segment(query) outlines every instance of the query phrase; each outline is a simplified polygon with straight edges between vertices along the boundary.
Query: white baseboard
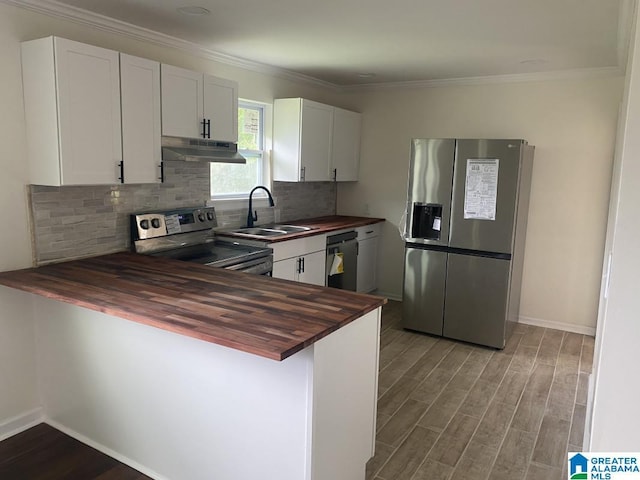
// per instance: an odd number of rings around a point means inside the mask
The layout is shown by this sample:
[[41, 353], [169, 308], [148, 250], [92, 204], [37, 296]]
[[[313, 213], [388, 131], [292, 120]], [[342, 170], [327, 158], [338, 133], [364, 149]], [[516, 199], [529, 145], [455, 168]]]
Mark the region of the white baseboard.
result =
[[15, 435], [43, 422], [44, 420], [43, 409], [39, 407], [14, 417], [4, 420], [0, 424], [0, 441]]
[[523, 316], [519, 316], [519, 322], [525, 324], [547, 328], [556, 329], [585, 335], [594, 336], [596, 331], [595, 327], [591, 327], [562, 322], [553, 321]]
[[65, 426], [49, 418], [45, 418], [44, 422], [56, 429], [85, 444], [144, 474], [156, 480], [169, 480], [169, 479], [123, 455]]
[[[519, 318], [519, 322], [525, 324], [547, 328], [556, 329], [564, 331], [582, 334], [584, 335], [595, 336], [596, 328], [592, 327], [562, 322], [553, 321], [531, 317], [521, 316]], [[374, 291], [373, 294], [387, 298], [396, 301], [402, 301], [402, 296], [395, 293], [379, 291]]]

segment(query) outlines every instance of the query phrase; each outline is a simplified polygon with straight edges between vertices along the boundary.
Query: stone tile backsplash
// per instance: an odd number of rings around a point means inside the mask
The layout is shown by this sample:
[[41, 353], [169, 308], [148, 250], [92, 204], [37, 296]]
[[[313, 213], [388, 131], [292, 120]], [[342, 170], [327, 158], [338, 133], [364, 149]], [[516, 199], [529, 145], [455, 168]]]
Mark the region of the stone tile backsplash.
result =
[[[53, 262], [126, 250], [130, 249], [130, 234], [129, 215], [134, 212], [204, 205], [209, 198], [209, 165], [205, 163], [189, 162], [165, 162], [165, 183], [152, 184], [51, 187], [34, 185], [29, 186], [32, 220], [32, 230], [35, 264], [39, 265]], [[282, 222], [298, 219], [336, 214], [336, 186], [333, 182], [310, 183], [292, 183], [274, 182], [272, 193], [276, 201], [276, 208], [258, 208], [259, 224], [276, 220], [274, 210], [278, 210]], [[246, 220], [247, 211], [245, 207], [237, 210], [217, 210], [219, 224], [230, 228], [242, 226]]]
[[337, 196], [337, 184], [334, 182], [310, 182], [306, 183], [274, 182], [273, 187], [273, 194], [276, 201], [276, 209], [280, 211], [280, 222], [287, 222], [293, 220], [307, 218], [312, 218], [330, 215], [335, 215], [337, 210], [336, 200]]

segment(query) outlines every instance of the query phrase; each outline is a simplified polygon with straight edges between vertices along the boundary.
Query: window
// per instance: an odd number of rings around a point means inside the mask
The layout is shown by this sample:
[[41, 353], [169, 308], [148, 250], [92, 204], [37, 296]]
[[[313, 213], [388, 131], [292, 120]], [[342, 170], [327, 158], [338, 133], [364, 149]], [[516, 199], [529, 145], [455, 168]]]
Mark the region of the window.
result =
[[211, 163], [210, 169], [211, 179], [211, 197], [216, 200], [246, 198], [252, 188], [258, 185], [266, 185], [268, 180], [265, 156], [265, 138], [264, 134], [265, 116], [265, 105], [240, 100], [238, 112], [238, 150], [247, 160], [246, 164]]

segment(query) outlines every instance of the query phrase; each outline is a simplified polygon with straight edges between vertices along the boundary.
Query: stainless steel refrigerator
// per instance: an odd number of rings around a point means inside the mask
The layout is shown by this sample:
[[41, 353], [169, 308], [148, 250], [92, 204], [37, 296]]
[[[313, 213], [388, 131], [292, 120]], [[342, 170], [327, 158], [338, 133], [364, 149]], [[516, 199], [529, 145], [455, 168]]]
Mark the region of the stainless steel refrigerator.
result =
[[447, 139], [413, 139], [412, 143], [405, 228], [405, 254], [403, 300], [403, 324], [405, 328], [502, 349], [518, 319], [530, 187], [534, 148], [522, 140]]

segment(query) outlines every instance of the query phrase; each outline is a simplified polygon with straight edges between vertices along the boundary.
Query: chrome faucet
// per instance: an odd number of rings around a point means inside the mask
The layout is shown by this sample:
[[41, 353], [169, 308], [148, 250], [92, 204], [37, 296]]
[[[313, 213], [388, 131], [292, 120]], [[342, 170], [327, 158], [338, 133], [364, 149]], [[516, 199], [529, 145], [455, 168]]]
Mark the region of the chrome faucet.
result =
[[255, 191], [259, 189], [263, 190], [267, 193], [270, 207], [274, 207], [275, 205], [273, 198], [270, 191], [266, 187], [262, 186], [255, 186], [251, 191], [249, 195], [249, 202], [247, 220], [247, 227], [254, 227], [254, 222], [258, 219], [257, 215], [257, 211], [253, 211], [252, 202], [252, 196]]

